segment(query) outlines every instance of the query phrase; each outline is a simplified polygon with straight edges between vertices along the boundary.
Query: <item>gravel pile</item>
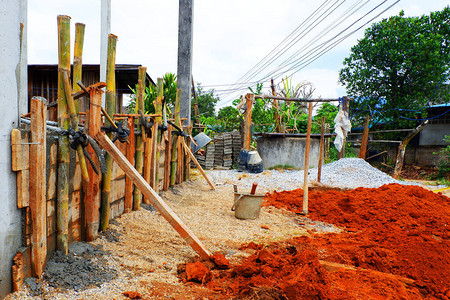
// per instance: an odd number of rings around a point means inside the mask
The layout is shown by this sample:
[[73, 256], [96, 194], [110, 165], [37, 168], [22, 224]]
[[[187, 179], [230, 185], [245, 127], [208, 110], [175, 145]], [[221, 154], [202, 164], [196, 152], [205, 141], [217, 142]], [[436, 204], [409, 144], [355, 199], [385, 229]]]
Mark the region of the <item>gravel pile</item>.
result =
[[[362, 159], [356, 158], [345, 158], [322, 166], [321, 183], [327, 186], [335, 187], [345, 189], [353, 189], [358, 187], [375, 188], [389, 183], [408, 184], [418, 184], [416, 183], [406, 182], [395, 179], [383, 172], [373, 167]], [[218, 185], [238, 185], [240, 191], [249, 191], [254, 181], [258, 183], [258, 191], [261, 193], [275, 190], [279, 191], [284, 190], [290, 190], [303, 187], [303, 179], [304, 175], [303, 171], [293, 170], [272, 170], [257, 174], [246, 173], [233, 170], [215, 170], [207, 172], [211, 179]], [[309, 180], [313, 182], [317, 181], [317, 168], [309, 169]]]

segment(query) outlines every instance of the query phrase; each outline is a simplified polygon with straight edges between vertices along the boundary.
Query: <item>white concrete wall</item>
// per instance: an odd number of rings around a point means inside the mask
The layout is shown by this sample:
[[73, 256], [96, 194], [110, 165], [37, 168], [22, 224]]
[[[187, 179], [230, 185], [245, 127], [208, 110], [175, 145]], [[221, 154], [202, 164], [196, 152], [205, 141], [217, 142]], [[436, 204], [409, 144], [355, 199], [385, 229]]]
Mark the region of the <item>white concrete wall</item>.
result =
[[[11, 273], [12, 259], [21, 245], [21, 214], [16, 205], [16, 175], [11, 170], [11, 158], [10, 131], [18, 126], [19, 113], [26, 111], [27, 95], [27, 88], [26, 79], [27, 75], [26, 56], [26, 16], [27, 0], [0, 0], [0, 120], [0, 225], [0, 300], [10, 292], [12, 287]], [[20, 36], [20, 22], [24, 23], [24, 40], [21, 49]]]

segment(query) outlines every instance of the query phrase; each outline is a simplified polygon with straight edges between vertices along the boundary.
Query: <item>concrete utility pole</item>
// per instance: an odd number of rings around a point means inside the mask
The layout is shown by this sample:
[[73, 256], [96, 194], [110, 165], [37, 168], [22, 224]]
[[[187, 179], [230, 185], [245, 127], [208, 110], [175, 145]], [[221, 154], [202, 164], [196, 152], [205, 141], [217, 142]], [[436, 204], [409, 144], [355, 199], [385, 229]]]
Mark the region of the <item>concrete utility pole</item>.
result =
[[[100, 41], [101, 45], [100, 50], [100, 82], [106, 82], [106, 76], [107, 54], [108, 40], [108, 36], [111, 32], [111, 0], [101, 0], [101, 26]], [[105, 94], [102, 94], [102, 102], [101, 104], [104, 109], [105, 107]]]
[[27, 87], [26, 18], [27, 0], [0, 0], [0, 6], [2, 10], [0, 21], [0, 102], [3, 106], [0, 112], [0, 174], [1, 178], [0, 195], [0, 300], [12, 290], [12, 277], [11, 270], [13, 258], [21, 245], [21, 212], [17, 207], [16, 176], [11, 167], [11, 130], [18, 127], [19, 113], [26, 112], [27, 104]]
[[177, 77], [177, 85], [180, 90], [181, 88], [180, 109], [180, 118], [188, 118], [184, 123], [185, 126], [190, 126], [191, 122], [191, 87], [192, 65], [193, 30], [193, 4], [194, 0], [179, 0], [179, 19], [178, 42], [178, 54]]

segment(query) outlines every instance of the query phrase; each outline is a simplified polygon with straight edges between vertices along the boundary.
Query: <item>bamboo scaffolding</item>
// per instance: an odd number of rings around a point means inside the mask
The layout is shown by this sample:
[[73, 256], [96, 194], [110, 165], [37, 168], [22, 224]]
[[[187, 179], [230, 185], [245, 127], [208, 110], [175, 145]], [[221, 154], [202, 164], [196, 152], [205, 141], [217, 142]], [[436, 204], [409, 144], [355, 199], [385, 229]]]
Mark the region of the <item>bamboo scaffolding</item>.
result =
[[305, 147], [305, 156], [304, 161], [305, 159], [304, 172], [304, 178], [303, 197], [303, 214], [308, 214], [308, 181], [309, 161], [310, 143], [310, 139], [312, 120], [312, 104], [310, 101], [309, 105], [308, 112], [307, 135]]
[[[85, 28], [85, 24], [81, 23], [75, 23], [75, 35], [74, 48], [73, 71], [73, 82], [72, 89], [74, 93], [75, 93], [81, 90], [77, 83], [82, 80], [82, 57], [84, 40]], [[79, 113], [79, 101], [75, 101], [76, 115], [80, 114]]]
[[[69, 146], [69, 137], [66, 135], [60, 135], [58, 141], [58, 176], [57, 199], [57, 249], [61, 251], [65, 256], [68, 252], [69, 198]], [[69, 127], [68, 106], [64, 88], [63, 75], [63, 71], [70, 72], [70, 16], [60, 15], [57, 17], [58, 27], [58, 69], [60, 70], [58, 73], [58, 127], [68, 131]]]
[[[178, 139], [183, 138], [179, 136], [173, 136], [172, 141], [171, 161], [170, 182], [170, 186], [174, 186], [176, 182], [177, 164], [178, 143]], [[175, 121], [175, 125], [181, 128], [180, 111], [180, 103], [181, 89], [177, 89], [175, 105], [175, 112], [174, 117]]]
[[[116, 91], [115, 68], [116, 50], [117, 36], [109, 33], [108, 38], [107, 69], [105, 103], [107, 115], [113, 115], [115, 112]], [[100, 230], [106, 230], [109, 226], [110, 204], [110, 200], [112, 169], [113, 160], [111, 156], [106, 155], [107, 172], [103, 178], [101, 202], [101, 207]], [[106, 126], [111, 126], [112, 124], [107, 120], [105, 121]], [[110, 139], [113, 133], [109, 133], [109, 137]]]
[[[136, 137], [135, 162], [135, 167], [138, 172], [143, 176], [144, 160], [144, 150], [145, 132], [145, 128], [143, 124], [140, 127], [141, 134]], [[145, 84], [145, 78], [143, 82], [141, 77], [145, 77], [146, 68], [139, 67], [138, 80], [136, 108], [136, 113], [140, 114], [145, 112], [144, 97], [143, 93]], [[133, 206], [133, 210], [139, 210], [142, 199], [142, 193], [136, 188], [134, 189]], [[143, 72], [144, 76], [141, 76]]]
[[[160, 169], [159, 165], [160, 161], [160, 147], [162, 138], [162, 134], [158, 129], [157, 136], [157, 146], [155, 158], [155, 166], [156, 170], [155, 177], [155, 184], [154, 189], [157, 193], [159, 191]], [[164, 95], [163, 94], [163, 79], [158, 77], [157, 82], [157, 95], [155, 109], [155, 113], [161, 115], [162, 115], [162, 103]], [[161, 124], [162, 120], [162, 118], [160, 117], [156, 117], [155, 121], [159, 124]]]
[[46, 116], [47, 108], [45, 104], [46, 100], [40, 97], [33, 97], [31, 101], [31, 134], [30, 157], [30, 182], [29, 186], [30, 190], [30, 208], [32, 224], [31, 239], [31, 253], [33, 273], [37, 278], [42, 275], [46, 261], [47, 253], [47, 224], [46, 219], [47, 215], [46, 210], [46, 138]]
[[324, 151], [324, 139], [325, 121], [325, 117], [322, 116], [321, 121], [321, 132], [319, 150], [319, 160], [318, 165], [317, 182], [319, 182], [320, 184], [321, 178], [321, 174], [323, 161]]

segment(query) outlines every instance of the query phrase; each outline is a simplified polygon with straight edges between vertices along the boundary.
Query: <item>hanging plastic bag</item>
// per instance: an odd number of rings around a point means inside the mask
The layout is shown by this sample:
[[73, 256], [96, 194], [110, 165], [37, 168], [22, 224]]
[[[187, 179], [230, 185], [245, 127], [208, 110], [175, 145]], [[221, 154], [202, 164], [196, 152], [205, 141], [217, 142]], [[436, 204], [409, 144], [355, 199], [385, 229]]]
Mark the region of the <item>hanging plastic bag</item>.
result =
[[336, 148], [339, 152], [341, 151], [343, 146], [344, 140], [347, 136], [347, 133], [350, 132], [351, 128], [351, 123], [348, 117], [343, 110], [341, 105], [338, 113], [335, 118], [334, 120], [335, 124], [335, 132], [337, 135], [334, 141], [334, 144]]

